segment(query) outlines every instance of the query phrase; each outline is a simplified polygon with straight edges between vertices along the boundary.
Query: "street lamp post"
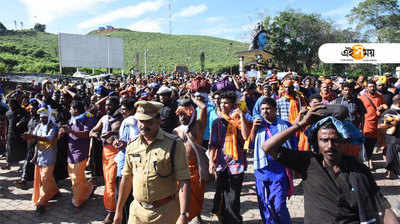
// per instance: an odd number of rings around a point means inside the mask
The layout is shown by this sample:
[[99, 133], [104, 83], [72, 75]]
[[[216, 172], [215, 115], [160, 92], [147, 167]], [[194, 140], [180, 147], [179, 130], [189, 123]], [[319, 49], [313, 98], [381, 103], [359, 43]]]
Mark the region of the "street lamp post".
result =
[[233, 43], [229, 43], [228, 49], [229, 53], [229, 57], [230, 71], [230, 75], [232, 75], [232, 51]]
[[147, 73], [147, 55], [149, 50], [147, 47], [144, 53], [144, 72], [146, 76]]
[[188, 55], [186, 58], [186, 63], [189, 69], [190, 72], [190, 58]]
[[110, 74], [110, 42], [109, 44], [110, 40], [110, 36], [111, 35], [107, 34], [107, 73]]

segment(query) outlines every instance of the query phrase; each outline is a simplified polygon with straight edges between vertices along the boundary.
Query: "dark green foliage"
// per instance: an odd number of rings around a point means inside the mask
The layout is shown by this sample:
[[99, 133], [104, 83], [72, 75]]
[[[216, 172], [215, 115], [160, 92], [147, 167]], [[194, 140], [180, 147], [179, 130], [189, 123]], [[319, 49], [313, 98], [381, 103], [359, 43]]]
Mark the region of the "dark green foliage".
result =
[[350, 22], [356, 24], [357, 30], [362, 31], [369, 34], [370, 37], [374, 38], [379, 42], [400, 42], [400, 8], [397, 0], [365, 0], [360, 2], [357, 6], [352, 9], [350, 14], [347, 16]]
[[5, 44], [0, 44], [0, 52], [2, 53], [19, 54], [19, 49], [16, 48], [18, 47], [12, 44], [4, 43]]
[[0, 33], [7, 31], [7, 29], [0, 21]]
[[45, 32], [46, 28], [46, 26], [47, 25], [43, 24], [36, 23], [34, 26], [34, 30], [40, 32]]
[[36, 49], [33, 53], [32, 55], [37, 58], [43, 58], [49, 54], [47, 53], [42, 49]]
[[270, 25], [270, 18], [267, 18], [264, 23], [268, 25], [268, 29], [270, 32], [270, 43], [269, 48], [275, 56], [275, 60], [279, 63], [281, 67], [285, 70], [291, 69], [297, 71], [303, 71], [303, 65], [307, 73], [311, 73], [311, 66], [318, 62], [318, 48], [324, 43], [330, 42], [333, 39], [331, 35], [331, 24], [324, 20], [318, 14], [307, 14], [290, 10], [279, 13], [280, 15], [274, 18]]

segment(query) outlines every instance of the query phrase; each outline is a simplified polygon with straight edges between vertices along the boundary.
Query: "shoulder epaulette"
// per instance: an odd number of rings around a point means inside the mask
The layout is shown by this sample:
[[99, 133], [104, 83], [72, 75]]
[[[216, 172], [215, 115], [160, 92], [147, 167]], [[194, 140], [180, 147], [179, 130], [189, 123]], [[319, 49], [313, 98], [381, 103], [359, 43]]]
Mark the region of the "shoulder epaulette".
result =
[[179, 137], [177, 135], [169, 133], [164, 131], [164, 135], [168, 138], [172, 140], [179, 139]]
[[139, 135], [138, 135], [135, 137], [126, 144], [128, 145], [136, 141], [139, 137]]

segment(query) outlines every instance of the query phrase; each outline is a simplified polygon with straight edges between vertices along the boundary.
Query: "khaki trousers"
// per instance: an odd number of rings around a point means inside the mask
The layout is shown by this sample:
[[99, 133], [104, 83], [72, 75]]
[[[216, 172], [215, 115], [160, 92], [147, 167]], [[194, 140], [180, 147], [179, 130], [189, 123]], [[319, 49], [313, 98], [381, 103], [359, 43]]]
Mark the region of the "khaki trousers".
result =
[[130, 208], [129, 219], [128, 224], [145, 224], [143, 223], [150, 224], [175, 224], [179, 217], [180, 210], [179, 209], [179, 201], [176, 195], [175, 199], [174, 199], [158, 208], [144, 208], [139, 202], [135, 200], [131, 203]]

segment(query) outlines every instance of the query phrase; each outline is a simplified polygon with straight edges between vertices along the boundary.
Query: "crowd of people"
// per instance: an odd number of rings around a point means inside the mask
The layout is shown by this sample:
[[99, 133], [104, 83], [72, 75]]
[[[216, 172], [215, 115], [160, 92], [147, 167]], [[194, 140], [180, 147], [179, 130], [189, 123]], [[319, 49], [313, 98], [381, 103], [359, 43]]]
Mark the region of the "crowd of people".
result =
[[104, 178], [104, 206], [106, 213], [104, 223], [204, 223], [201, 217], [206, 183], [216, 184], [212, 211], [221, 223], [243, 223], [240, 199], [248, 157], [252, 156], [261, 223], [291, 223], [286, 201], [294, 193], [293, 178], [303, 178], [305, 223], [398, 223], [395, 215], [376, 184], [372, 174], [374, 169], [373, 152], [383, 156], [386, 163], [386, 178], [400, 178], [400, 79], [388, 74], [382, 76], [336, 77], [301, 76], [289, 73], [279, 80], [275, 72], [264, 79], [236, 75], [203, 73], [131, 75], [122, 81], [104, 80], [99, 84], [64, 80], [47, 80], [24, 87], [20, 86], [2, 96], [0, 107], [0, 153], [8, 162], [0, 168], [9, 170], [11, 166], [20, 166], [20, 178], [14, 185], [26, 189], [33, 180], [32, 200], [39, 215], [45, 212], [48, 201], [61, 196], [56, 182], [69, 178], [72, 184], [72, 207], [79, 210], [95, 191], [100, 177]]

